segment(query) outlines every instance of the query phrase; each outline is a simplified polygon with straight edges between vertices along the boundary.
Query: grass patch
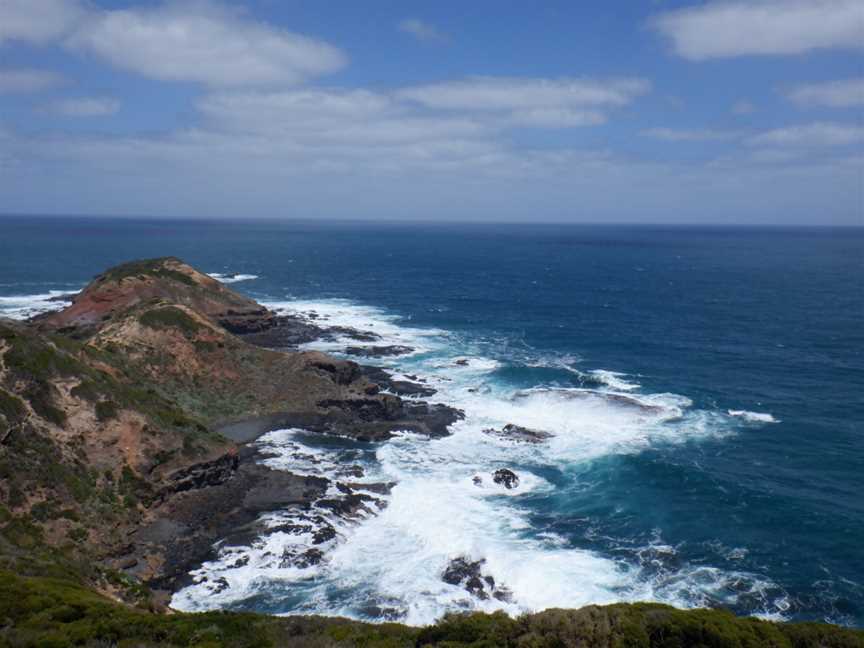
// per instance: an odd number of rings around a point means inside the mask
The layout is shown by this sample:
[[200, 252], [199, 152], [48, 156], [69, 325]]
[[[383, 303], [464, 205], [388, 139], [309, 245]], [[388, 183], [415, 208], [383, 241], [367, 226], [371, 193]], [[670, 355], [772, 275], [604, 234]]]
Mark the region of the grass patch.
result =
[[172, 329], [178, 329], [188, 336], [192, 336], [205, 328], [187, 313], [183, 310], [174, 306], [163, 306], [165, 307], [156, 308], [149, 310], [139, 316], [139, 321], [144, 325], [157, 330]]
[[165, 267], [165, 262], [180, 262], [174, 257], [156, 258], [133, 261], [116, 266], [106, 271], [98, 277], [96, 281], [114, 281], [119, 282], [127, 278], [136, 277], [141, 278], [154, 277], [173, 280], [194, 287], [199, 286], [192, 278], [181, 272]]

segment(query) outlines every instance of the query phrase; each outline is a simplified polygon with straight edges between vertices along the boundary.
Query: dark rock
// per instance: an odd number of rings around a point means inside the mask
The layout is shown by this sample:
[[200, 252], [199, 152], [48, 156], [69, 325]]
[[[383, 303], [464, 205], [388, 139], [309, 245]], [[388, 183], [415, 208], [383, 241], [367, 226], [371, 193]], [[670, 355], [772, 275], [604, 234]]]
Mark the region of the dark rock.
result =
[[390, 345], [388, 346], [372, 346], [368, 347], [350, 346], [345, 349], [346, 354], [371, 358], [378, 358], [411, 354], [415, 350], [410, 347], [398, 345]]
[[325, 336], [332, 340], [337, 336], [340, 337], [346, 337], [356, 341], [369, 342], [379, 341], [381, 337], [373, 332], [363, 331], [347, 327], [336, 326], [324, 329]]
[[474, 476], [472, 479], [473, 484], [477, 486], [481, 486], [483, 482], [482, 483], [482, 478], [478, 476]]
[[362, 513], [371, 513], [372, 511], [366, 504], [372, 502], [377, 502], [378, 500], [372, 496], [360, 493], [355, 493], [342, 498], [327, 498], [319, 500], [315, 503], [317, 507], [331, 511], [338, 516], [344, 519], [355, 519]]
[[481, 572], [486, 560], [471, 561], [464, 557], [459, 557], [452, 560], [442, 574], [442, 580], [450, 585], [460, 586], [474, 596], [481, 600], [487, 600], [491, 597], [504, 601], [510, 600], [510, 592], [505, 588], [496, 586], [494, 578]]
[[293, 315], [279, 315], [271, 319], [269, 327], [256, 330], [239, 331], [228, 329], [239, 335], [248, 343], [265, 348], [278, 349], [288, 349], [320, 339], [324, 334], [324, 329], [316, 325], [307, 322], [301, 317]]
[[212, 461], [195, 464], [171, 474], [168, 478], [169, 484], [160, 493], [157, 499], [163, 499], [170, 494], [222, 484], [232, 477], [238, 466], [239, 458], [236, 452], [232, 451]]
[[482, 431], [486, 434], [503, 438], [517, 442], [532, 443], [537, 444], [545, 441], [554, 436], [548, 432], [526, 428], [512, 424], [507, 424], [501, 429], [486, 429]]
[[405, 376], [412, 380], [399, 380], [395, 379], [385, 370], [379, 367], [362, 366], [361, 370], [364, 376], [377, 385], [381, 389], [386, 390], [399, 396], [410, 396], [429, 397], [438, 392], [435, 389], [418, 383], [419, 379], [415, 376]]
[[292, 548], [288, 548], [283, 553], [279, 566], [284, 569], [285, 568], [293, 567], [303, 569], [319, 564], [324, 556], [323, 552], [316, 548], [310, 548], [300, 553], [296, 553]]
[[66, 293], [64, 294], [58, 295], [51, 297], [46, 301], [50, 302], [72, 302], [78, 293]]
[[497, 484], [503, 485], [507, 490], [518, 487], [520, 481], [518, 476], [512, 471], [508, 469], [498, 469], [493, 474], [493, 482]]
[[337, 534], [335, 530], [332, 526], [328, 525], [320, 528], [313, 535], [313, 544], [321, 544], [329, 541], [335, 538]]
[[469, 362], [468, 359], [461, 358], [456, 360], [455, 360], [454, 364], [460, 366], [468, 366]]
[[331, 360], [313, 363], [312, 367], [323, 371], [332, 376], [337, 385], [348, 385], [361, 376], [361, 373], [358, 364], [347, 361], [341, 361]]
[[229, 588], [229, 583], [223, 576], [212, 581], [216, 587], [211, 588], [214, 593], [218, 593], [223, 591]]
[[388, 386], [388, 390], [400, 396], [431, 397], [437, 393], [436, 389], [422, 385], [413, 382], [397, 380], [391, 380]]

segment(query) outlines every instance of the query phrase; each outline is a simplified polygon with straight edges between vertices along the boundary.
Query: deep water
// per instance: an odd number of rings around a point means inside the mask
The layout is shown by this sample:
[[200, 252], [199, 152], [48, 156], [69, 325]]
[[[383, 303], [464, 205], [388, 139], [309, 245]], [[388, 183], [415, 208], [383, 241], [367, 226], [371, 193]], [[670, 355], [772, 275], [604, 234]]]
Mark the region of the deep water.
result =
[[[653, 599], [684, 606], [727, 605], [739, 613], [864, 625], [864, 230], [661, 227], [223, 223], [0, 218], [0, 313], [21, 316], [52, 304], [46, 297], [79, 288], [105, 267], [134, 258], [175, 255], [209, 273], [242, 274], [232, 286], [276, 307], [315, 311], [331, 321], [369, 328], [418, 352], [383, 364], [424, 378], [440, 391], [436, 399], [463, 407], [469, 416], [448, 439], [433, 442], [407, 436], [376, 447], [355, 447], [290, 430], [268, 436], [276, 465], [298, 469], [279, 448], [302, 446], [322, 462], [306, 468], [326, 474], [346, 458], [364, 465], [370, 478], [398, 481], [386, 510], [342, 534], [320, 567], [287, 573], [267, 562], [262, 546], [243, 549], [253, 558], [245, 570], [223, 571], [218, 561], [203, 570], [224, 573], [231, 587], [214, 595], [203, 585], [179, 593], [174, 604], [191, 609], [217, 606], [283, 612], [309, 611], [425, 623], [448, 609], [474, 607], [512, 611], [618, 600]], [[478, 602], [440, 580], [441, 569], [457, 554], [485, 560], [484, 568], [511, 591], [511, 600]], [[481, 432], [508, 422], [551, 432], [557, 436], [540, 448], [508, 444]], [[498, 467], [510, 467], [523, 478], [518, 490], [494, 489], [487, 475]], [[628, 394], [635, 402], [610, 399], [609, 394]], [[487, 477], [480, 488], [471, 477]]]

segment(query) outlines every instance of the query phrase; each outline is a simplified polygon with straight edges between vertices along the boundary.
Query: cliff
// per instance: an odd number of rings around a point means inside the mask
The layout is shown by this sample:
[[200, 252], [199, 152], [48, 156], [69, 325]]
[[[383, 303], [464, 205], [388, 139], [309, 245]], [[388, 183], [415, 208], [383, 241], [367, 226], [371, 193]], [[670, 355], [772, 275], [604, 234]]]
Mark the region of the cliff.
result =
[[315, 352], [279, 351], [250, 344], [238, 336], [287, 325], [264, 307], [171, 257], [123, 264], [96, 277], [64, 310], [24, 323], [0, 320], [0, 511], [6, 521], [0, 533], [0, 565], [42, 573], [35, 565], [63, 563], [108, 590], [117, 590], [106, 574], [117, 570], [125, 582], [169, 583], [207, 553], [220, 534], [252, 521], [265, 507], [322, 496], [325, 488], [257, 466], [251, 452], [236, 445], [274, 427], [296, 426], [361, 439], [385, 439], [399, 428], [439, 436], [460, 414], [445, 407], [404, 401], [368, 379], [358, 365]]

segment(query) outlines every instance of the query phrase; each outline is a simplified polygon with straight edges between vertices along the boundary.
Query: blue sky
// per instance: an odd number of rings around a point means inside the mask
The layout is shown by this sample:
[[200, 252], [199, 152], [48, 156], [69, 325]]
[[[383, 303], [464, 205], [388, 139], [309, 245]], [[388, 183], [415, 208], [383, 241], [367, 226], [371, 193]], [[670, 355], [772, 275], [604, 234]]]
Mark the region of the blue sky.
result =
[[252, 0], [230, 3], [202, 0], [166, 1], [0, 0], [0, 212], [182, 217], [491, 220], [602, 222], [864, 224], [864, 3], [859, 0], [761, 0], [565, 2], [474, 2]]

